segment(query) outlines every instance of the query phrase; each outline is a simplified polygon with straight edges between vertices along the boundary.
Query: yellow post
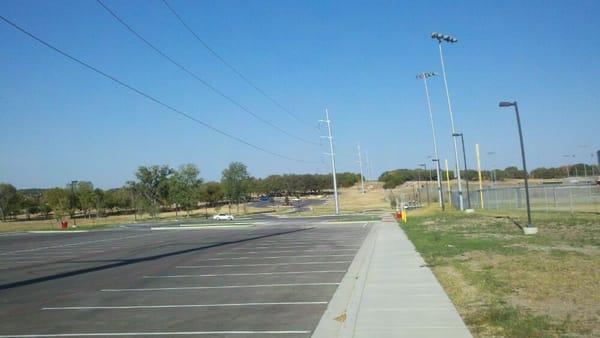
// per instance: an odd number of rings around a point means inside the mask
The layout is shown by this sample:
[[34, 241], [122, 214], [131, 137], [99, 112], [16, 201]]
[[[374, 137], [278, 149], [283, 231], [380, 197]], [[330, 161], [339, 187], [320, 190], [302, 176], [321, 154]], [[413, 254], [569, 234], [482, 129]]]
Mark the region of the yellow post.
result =
[[476, 150], [477, 166], [478, 172], [480, 199], [480, 205], [483, 210], [484, 208], [484, 203], [483, 194], [482, 177], [480, 161], [480, 151], [479, 144], [475, 144]]
[[448, 202], [451, 208], [452, 204], [451, 186], [449, 172], [448, 161], [449, 160], [445, 159], [445, 164], [446, 176], [448, 189], [448, 193], [449, 199], [448, 197]]
[[407, 213], [405, 209], [403, 207], [402, 214], [402, 218], [405, 224], [406, 222], [407, 224]]

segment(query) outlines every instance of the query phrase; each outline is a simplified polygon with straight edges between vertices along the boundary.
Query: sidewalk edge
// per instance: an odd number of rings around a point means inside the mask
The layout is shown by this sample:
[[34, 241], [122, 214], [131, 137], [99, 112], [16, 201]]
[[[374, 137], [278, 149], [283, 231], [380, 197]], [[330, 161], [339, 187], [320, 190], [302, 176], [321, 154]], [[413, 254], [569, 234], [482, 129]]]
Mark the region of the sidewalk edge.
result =
[[[377, 222], [372, 225], [370, 230], [362, 245], [357, 253], [329, 303], [311, 337], [316, 338], [350, 337], [353, 333], [363, 289], [370, 262], [371, 255], [374, 250], [378, 226], [382, 222]], [[345, 316], [344, 319], [337, 320], [335, 319]]]

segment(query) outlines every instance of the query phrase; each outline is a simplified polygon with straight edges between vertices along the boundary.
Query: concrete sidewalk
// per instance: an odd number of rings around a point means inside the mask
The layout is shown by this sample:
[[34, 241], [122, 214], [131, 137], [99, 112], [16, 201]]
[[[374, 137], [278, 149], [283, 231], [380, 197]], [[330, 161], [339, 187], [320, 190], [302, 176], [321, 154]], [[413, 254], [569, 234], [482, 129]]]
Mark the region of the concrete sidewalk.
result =
[[314, 338], [351, 337], [361, 338], [408, 337], [472, 337], [453, 305], [433, 274], [396, 222], [390, 217], [374, 225], [372, 229], [335, 294], [313, 335]]

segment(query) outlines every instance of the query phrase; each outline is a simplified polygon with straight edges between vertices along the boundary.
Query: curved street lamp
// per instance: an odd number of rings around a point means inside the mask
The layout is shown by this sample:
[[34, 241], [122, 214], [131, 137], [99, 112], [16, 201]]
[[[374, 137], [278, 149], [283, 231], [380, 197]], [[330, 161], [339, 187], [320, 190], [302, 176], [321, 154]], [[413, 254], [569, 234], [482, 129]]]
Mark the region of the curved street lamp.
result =
[[531, 217], [531, 213], [529, 193], [528, 178], [528, 172], [526, 166], [526, 161], [523, 141], [522, 130], [521, 126], [519, 113], [518, 109], [518, 105], [516, 101], [510, 102], [503, 101], [499, 103], [499, 107], [503, 108], [506, 107], [514, 107], [515, 111], [518, 128], [520, 143], [522, 159], [522, 163], [524, 172], [524, 181], [525, 185], [526, 201], [528, 222], [525, 228], [535, 228], [532, 224]]

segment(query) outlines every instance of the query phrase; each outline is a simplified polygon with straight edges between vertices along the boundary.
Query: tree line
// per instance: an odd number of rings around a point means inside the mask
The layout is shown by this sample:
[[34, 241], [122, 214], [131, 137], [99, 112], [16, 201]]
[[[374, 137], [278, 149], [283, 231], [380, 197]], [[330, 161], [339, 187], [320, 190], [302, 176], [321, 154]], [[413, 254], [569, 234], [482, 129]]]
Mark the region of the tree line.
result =
[[[429, 170], [419, 169], [398, 169], [384, 172], [379, 176], [378, 180], [384, 183], [384, 189], [390, 189], [400, 185], [408, 181], [416, 181], [420, 178], [422, 181], [427, 180], [431, 177], [432, 180], [437, 180], [437, 176], [435, 168]], [[588, 176], [600, 173], [597, 165], [591, 165], [579, 163], [571, 166], [553, 167], [548, 168], [542, 167], [530, 171], [530, 178], [549, 179], [559, 179], [577, 175], [582, 175], [587, 172]], [[483, 180], [491, 180], [502, 181], [508, 179], [523, 179], [526, 173], [514, 166], [509, 166], [504, 169], [486, 170], [481, 170]], [[478, 172], [475, 170], [461, 170], [461, 178], [471, 181], [478, 181]], [[442, 170], [440, 173], [445, 181], [447, 173], [451, 179], [454, 179], [454, 172]]]
[[[328, 193], [332, 187], [332, 176], [319, 174], [296, 174], [272, 175], [265, 178], [255, 178], [250, 175], [246, 166], [239, 162], [233, 162], [221, 172], [220, 182], [206, 182], [201, 178], [199, 168], [192, 164], [185, 164], [176, 169], [163, 165], [140, 166], [135, 173], [135, 180], [129, 181], [122, 187], [104, 190], [94, 186], [90, 181], [73, 181], [64, 186], [47, 189], [16, 189], [12, 184], [0, 183], [0, 220], [16, 219], [16, 215], [25, 215], [26, 219], [37, 218], [61, 220], [66, 217], [101, 217], [118, 214], [147, 214], [155, 216], [162, 211], [190, 212], [199, 208], [219, 207], [227, 204], [231, 206], [250, 201], [260, 196], [276, 197]], [[340, 173], [336, 175], [338, 187], [350, 187], [360, 181], [360, 175], [353, 173]]]

